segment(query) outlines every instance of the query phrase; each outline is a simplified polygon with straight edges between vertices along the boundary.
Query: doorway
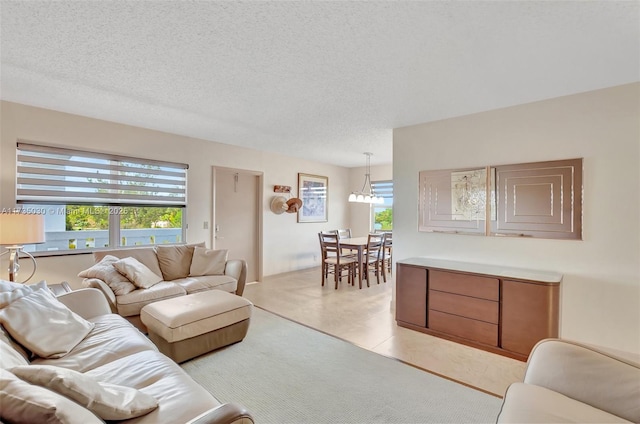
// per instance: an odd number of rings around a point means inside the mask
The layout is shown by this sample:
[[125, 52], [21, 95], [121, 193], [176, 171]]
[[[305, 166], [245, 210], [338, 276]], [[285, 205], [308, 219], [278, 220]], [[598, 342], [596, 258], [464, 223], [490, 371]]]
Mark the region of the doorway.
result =
[[212, 246], [216, 249], [227, 249], [229, 259], [244, 259], [247, 263], [247, 283], [262, 280], [262, 220], [261, 205], [263, 172], [220, 167], [213, 167], [213, 235]]

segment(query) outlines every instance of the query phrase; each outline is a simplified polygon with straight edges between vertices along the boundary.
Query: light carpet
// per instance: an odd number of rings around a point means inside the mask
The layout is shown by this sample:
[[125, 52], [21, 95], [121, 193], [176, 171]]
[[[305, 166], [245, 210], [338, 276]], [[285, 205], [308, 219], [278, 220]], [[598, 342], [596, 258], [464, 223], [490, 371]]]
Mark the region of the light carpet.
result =
[[369, 351], [260, 309], [254, 308], [250, 330], [243, 341], [184, 363], [181, 367], [222, 402], [236, 402], [242, 404], [250, 411], [257, 423], [318, 423], [494, 423], [502, 401], [498, 398]]

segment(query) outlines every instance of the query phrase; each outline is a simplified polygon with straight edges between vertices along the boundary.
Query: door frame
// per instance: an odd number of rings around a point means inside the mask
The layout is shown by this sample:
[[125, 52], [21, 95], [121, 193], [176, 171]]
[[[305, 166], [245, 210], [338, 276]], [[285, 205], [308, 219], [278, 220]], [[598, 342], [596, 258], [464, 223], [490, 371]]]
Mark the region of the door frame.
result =
[[255, 218], [257, 223], [258, 233], [255, 238], [257, 265], [257, 281], [262, 282], [263, 280], [263, 200], [264, 172], [237, 168], [217, 166], [212, 166], [212, 197], [211, 220], [212, 224], [210, 230], [210, 238], [212, 248], [216, 248], [215, 230], [216, 220], [216, 185], [217, 181], [216, 174], [219, 171], [232, 172], [257, 177], [257, 191], [256, 195], [258, 200], [256, 210], [256, 214]]

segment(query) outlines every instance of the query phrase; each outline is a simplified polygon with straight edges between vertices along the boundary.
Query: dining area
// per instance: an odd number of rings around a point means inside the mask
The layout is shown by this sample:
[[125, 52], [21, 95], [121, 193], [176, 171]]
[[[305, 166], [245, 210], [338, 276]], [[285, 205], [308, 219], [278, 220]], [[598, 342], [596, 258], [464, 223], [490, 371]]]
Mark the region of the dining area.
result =
[[355, 286], [357, 280], [358, 287], [362, 290], [364, 282], [369, 288], [374, 277], [377, 284], [386, 283], [388, 275], [392, 274], [392, 259], [393, 245], [392, 232], [375, 232], [362, 236], [353, 236], [351, 229], [338, 229], [336, 230], [322, 231], [318, 233], [321, 252], [321, 280], [324, 287], [330, 276], [333, 276], [335, 290], [338, 289], [344, 277], [348, 284]]

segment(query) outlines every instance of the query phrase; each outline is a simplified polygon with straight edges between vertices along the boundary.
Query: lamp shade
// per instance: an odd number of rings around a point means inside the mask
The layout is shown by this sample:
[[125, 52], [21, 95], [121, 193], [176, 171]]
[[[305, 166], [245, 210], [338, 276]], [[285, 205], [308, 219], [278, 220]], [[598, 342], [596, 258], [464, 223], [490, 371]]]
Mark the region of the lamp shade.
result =
[[44, 219], [44, 215], [28, 214], [16, 214], [0, 214], [0, 245], [21, 245], [35, 243], [41, 243], [45, 241]]

